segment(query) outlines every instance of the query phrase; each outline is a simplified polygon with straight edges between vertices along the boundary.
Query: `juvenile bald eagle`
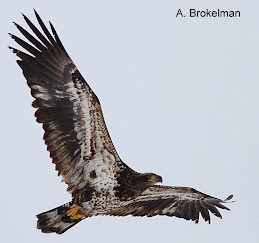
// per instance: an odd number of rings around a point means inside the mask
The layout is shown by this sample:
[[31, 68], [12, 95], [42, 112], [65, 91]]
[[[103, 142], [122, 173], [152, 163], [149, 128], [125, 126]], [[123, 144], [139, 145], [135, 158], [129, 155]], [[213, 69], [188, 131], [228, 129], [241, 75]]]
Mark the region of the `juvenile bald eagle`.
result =
[[53, 35], [47, 29], [36, 10], [35, 15], [43, 33], [25, 16], [23, 16], [26, 22], [34, 34], [32, 35], [19, 25], [15, 23], [19, 31], [28, 39], [28, 43], [13, 34], [9, 35], [22, 47], [26, 50], [29, 54], [12, 47], [8, 47], [20, 58], [17, 62], [23, 71], [32, 95], [35, 99], [32, 104], [38, 110], [34, 113], [38, 122], [43, 124], [45, 143], [58, 173], [68, 185], [68, 190], [72, 195], [72, 200], [66, 204], [37, 215], [38, 220], [37, 227], [45, 233], [55, 232], [61, 234], [85, 218], [98, 215], [128, 216], [150, 216], [161, 215], [174, 216], [188, 220], [199, 221], [199, 214], [206, 221], [210, 222], [210, 212], [221, 219], [221, 215], [217, 208], [230, 210], [222, 204], [233, 197], [231, 196], [224, 200], [209, 196], [192, 188], [163, 186], [154, 184], [162, 181], [162, 177], [153, 173], [138, 173], [125, 164], [120, 158], [112, 142], [106, 127], [99, 100], [84, 79], [67, 53], [51, 22], [50, 25]]

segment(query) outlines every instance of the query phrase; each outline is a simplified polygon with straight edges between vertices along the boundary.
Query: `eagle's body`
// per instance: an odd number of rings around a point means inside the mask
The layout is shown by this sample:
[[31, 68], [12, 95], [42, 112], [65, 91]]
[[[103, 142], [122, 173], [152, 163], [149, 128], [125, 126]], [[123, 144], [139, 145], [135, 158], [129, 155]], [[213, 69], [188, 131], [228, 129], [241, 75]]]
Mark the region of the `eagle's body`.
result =
[[205, 221], [210, 222], [210, 212], [221, 218], [220, 214], [216, 207], [229, 209], [223, 205], [224, 201], [197, 191], [191, 188], [179, 187], [157, 186], [156, 182], [162, 182], [162, 177], [152, 173], [139, 173], [133, 170], [122, 161], [115, 149], [105, 124], [99, 100], [86, 82], [65, 50], [54, 28], [51, 23], [52, 36], [37, 13], [35, 12], [38, 21], [44, 33], [43, 35], [25, 15], [25, 20], [34, 34], [36, 38], [16, 23], [15, 25], [31, 44], [11, 34], [12, 38], [30, 54], [18, 50], [10, 47], [21, 60], [16, 61], [22, 69], [32, 95], [35, 99], [32, 104], [37, 110], [35, 114], [38, 122], [43, 124], [45, 142], [58, 172], [68, 186], [68, 190], [72, 195], [72, 201], [56, 208], [38, 215], [38, 228], [47, 233], [51, 232], [62, 233], [85, 218], [97, 215], [105, 215], [124, 216], [128, 215], [139, 216], [150, 216], [161, 215], [174, 216], [198, 222], [200, 213]]

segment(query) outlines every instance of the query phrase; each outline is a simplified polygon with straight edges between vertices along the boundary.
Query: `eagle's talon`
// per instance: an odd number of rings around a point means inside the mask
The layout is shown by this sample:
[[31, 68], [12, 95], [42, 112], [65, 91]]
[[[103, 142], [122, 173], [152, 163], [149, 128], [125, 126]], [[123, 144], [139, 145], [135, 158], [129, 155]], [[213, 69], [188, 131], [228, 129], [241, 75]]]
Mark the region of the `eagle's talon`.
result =
[[70, 219], [79, 219], [84, 217], [84, 215], [79, 213], [73, 216], [70, 216]]
[[78, 211], [80, 208], [80, 206], [76, 206], [70, 209], [66, 212], [67, 216], [70, 216], [71, 219], [76, 219], [73, 217], [77, 217], [75, 216], [79, 215], [83, 217], [83, 215], [78, 213]]

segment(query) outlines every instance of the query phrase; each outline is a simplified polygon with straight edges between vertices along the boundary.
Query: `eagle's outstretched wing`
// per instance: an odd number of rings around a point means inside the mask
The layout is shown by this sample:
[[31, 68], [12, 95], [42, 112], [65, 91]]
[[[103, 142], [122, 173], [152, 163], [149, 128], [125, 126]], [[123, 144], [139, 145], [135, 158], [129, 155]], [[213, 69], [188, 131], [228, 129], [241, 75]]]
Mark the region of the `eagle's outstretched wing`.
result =
[[24, 18], [30, 28], [34, 33], [36, 38], [19, 25], [15, 23], [20, 32], [26, 37], [30, 44], [26, 42], [14, 35], [10, 34], [13, 39], [22, 47], [30, 53], [29, 55], [12, 47], [8, 47], [21, 59], [17, 61], [22, 70], [28, 84], [31, 89], [31, 93], [34, 98], [33, 105], [37, 110], [35, 115], [39, 123], [43, 123], [43, 127], [45, 131], [44, 137], [47, 148], [59, 174], [68, 185], [68, 190], [72, 192], [79, 188], [83, 188], [89, 182], [91, 178], [96, 177], [96, 172], [94, 169], [98, 167], [100, 163], [107, 161], [107, 167], [111, 168], [118, 166], [120, 159], [114, 147], [105, 124], [99, 100], [85, 81], [64, 48], [52, 24], [50, 24], [53, 36], [50, 33], [35, 10], [36, 17], [44, 34], [42, 34], [34, 24], [24, 15]]
[[198, 223], [200, 213], [204, 220], [210, 222], [210, 212], [221, 219], [221, 215], [217, 208], [217, 207], [222, 209], [231, 210], [222, 204], [226, 202], [232, 198], [232, 195], [227, 198], [226, 200], [222, 200], [205, 194], [198, 191], [192, 188], [186, 187], [155, 186], [155, 185], [144, 191], [141, 195], [134, 199], [123, 202], [121, 202], [121, 207], [115, 208], [108, 213], [108, 215], [121, 216], [131, 215], [134, 216], [146, 216], [150, 217], [158, 215], [174, 216], [188, 220], [196, 221], [194, 223]]

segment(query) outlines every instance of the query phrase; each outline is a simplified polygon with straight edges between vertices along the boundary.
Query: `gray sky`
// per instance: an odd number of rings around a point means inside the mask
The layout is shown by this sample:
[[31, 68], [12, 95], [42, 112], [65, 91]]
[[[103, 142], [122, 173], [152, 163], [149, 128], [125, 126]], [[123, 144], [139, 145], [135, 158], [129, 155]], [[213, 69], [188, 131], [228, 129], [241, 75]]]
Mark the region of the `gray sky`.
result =
[[[78, 241], [91, 242], [174, 242], [253, 242], [258, 239], [259, 211], [257, 204], [259, 200], [258, 187], [258, 145], [259, 37], [259, 4], [254, 1], [195, 1], [153, 1], [149, 0], [113, 1], [37, 1], [15, 1], [9, 0], [1, 10], [0, 20], [2, 81], [1, 88], [1, 159], [2, 163], [1, 174], [1, 242], [74, 242]], [[46, 23], [49, 19], [54, 25], [66, 49], [89, 84], [100, 99], [107, 125], [116, 148], [124, 162], [134, 169], [141, 172], [154, 172], [162, 176], [164, 185], [190, 186], [208, 194], [224, 199], [232, 193], [236, 202], [227, 205], [232, 211], [222, 211], [223, 220], [213, 217], [211, 225], [201, 222], [197, 225], [192, 222], [170, 217], [138, 218], [95, 217], [85, 220], [62, 235], [50, 234], [42, 234], [36, 227], [36, 214], [53, 208], [69, 201], [71, 196], [66, 192], [66, 186], [57, 175], [42, 139], [43, 131], [33, 116], [35, 111], [31, 106], [32, 100], [29, 89], [14, 56], [6, 46], [15, 45], [7, 33], [19, 34], [12, 23], [12, 20], [26, 27], [20, 13], [22, 12], [35, 22], [32, 9], [36, 9]], [[190, 8], [205, 9], [239, 10], [242, 18], [175, 18], [176, 13], [179, 8], [187, 14]]]

